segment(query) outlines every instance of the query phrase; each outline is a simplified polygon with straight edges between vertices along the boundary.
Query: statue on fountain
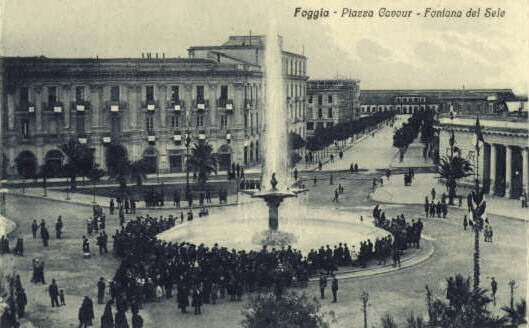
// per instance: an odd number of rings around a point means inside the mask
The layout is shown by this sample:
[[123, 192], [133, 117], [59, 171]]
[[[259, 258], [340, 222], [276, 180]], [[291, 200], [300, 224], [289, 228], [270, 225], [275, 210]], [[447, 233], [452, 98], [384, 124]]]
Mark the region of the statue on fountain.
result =
[[277, 190], [276, 185], [277, 187], [278, 181], [275, 176], [275, 173], [272, 173], [272, 176], [270, 182], [273, 191]]

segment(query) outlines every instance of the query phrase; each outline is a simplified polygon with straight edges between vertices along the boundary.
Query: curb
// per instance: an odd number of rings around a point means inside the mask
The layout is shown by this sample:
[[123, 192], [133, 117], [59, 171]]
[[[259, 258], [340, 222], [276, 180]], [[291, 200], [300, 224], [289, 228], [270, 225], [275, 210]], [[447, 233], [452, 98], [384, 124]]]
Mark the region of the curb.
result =
[[[433, 242], [429, 239], [423, 239], [423, 244], [429, 244], [429, 250], [425, 254], [418, 256], [413, 256], [403, 260], [400, 267], [394, 267], [390, 264], [374, 268], [351, 271], [341, 273], [337, 272], [336, 276], [338, 280], [346, 280], [358, 278], [369, 277], [393, 272], [398, 271], [412, 267], [425, 262], [427, 260], [434, 254], [435, 248]], [[309, 279], [309, 283], [319, 281], [319, 277], [314, 277]]]

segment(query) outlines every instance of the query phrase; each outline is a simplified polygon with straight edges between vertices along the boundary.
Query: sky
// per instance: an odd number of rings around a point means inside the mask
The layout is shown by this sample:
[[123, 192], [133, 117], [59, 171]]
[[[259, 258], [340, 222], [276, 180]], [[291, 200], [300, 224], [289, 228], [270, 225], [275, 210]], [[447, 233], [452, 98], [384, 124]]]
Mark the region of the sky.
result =
[[[361, 89], [458, 88], [512, 88], [518, 93], [527, 94], [529, 65], [529, 1], [499, 0], [494, 1], [412, 0], [295, 0], [155, 0], [1, 0], [1, 54], [8, 56], [86, 57], [141, 57], [142, 52], [165, 53], [167, 57], [186, 57], [188, 46], [218, 45], [226, 41], [229, 35], [265, 34], [271, 21], [275, 23], [284, 40], [284, 50], [303, 53], [308, 57], [308, 72], [311, 78], [353, 78], [361, 80]], [[464, 15], [471, 8], [481, 8], [480, 18], [440, 18], [422, 17], [427, 7], [437, 10], [448, 9], [461, 10]], [[302, 17], [294, 17], [296, 6], [308, 10], [329, 10], [331, 17], [308, 20]], [[374, 18], [340, 18], [343, 7], [358, 10], [373, 10]], [[410, 18], [378, 18], [380, 7], [392, 10], [413, 10]], [[505, 10], [505, 18], [484, 18], [484, 12], [487, 7]]]

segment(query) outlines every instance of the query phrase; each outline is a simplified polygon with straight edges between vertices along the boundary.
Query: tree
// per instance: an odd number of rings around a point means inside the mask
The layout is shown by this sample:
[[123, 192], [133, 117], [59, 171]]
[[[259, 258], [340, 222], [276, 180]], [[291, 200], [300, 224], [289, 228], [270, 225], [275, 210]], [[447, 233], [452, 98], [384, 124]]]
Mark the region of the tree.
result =
[[457, 185], [457, 180], [472, 175], [473, 171], [472, 164], [467, 160], [458, 156], [448, 157], [444, 156], [441, 160], [437, 170], [441, 178], [445, 179], [447, 187], [449, 191], [449, 204], [452, 205], [454, 204], [454, 199], [456, 195]]
[[94, 164], [94, 156], [92, 151], [86, 144], [80, 144], [76, 139], [71, 139], [66, 143], [58, 146], [58, 147], [66, 158], [66, 162], [65, 169], [68, 173], [70, 177], [71, 188], [74, 189], [76, 188], [76, 176], [85, 174], [90, 171]]
[[294, 150], [300, 149], [301, 148], [305, 145], [305, 141], [299, 134], [292, 132], [290, 132], [288, 138], [289, 136], [289, 149]]
[[502, 307], [502, 309], [505, 313], [504, 320], [510, 322], [513, 327], [517, 327], [520, 325], [527, 324], [526, 313], [526, 300], [522, 299], [519, 303], [516, 303], [513, 307], [507, 306]]
[[16, 165], [18, 173], [23, 179], [23, 192], [25, 192], [25, 179], [31, 178], [35, 176], [37, 167], [37, 161], [35, 156], [32, 152], [28, 151], [24, 151], [19, 154], [15, 160]]
[[443, 328], [476, 328], [487, 327], [492, 328], [499, 327], [503, 327], [505, 320], [494, 316], [487, 308], [492, 302], [491, 298], [487, 296], [487, 290], [471, 287], [470, 278], [465, 279], [459, 274], [454, 277], [447, 279], [447, 295], [448, 304], [438, 299], [429, 306], [430, 324], [432, 326]]
[[117, 180], [120, 184], [120, 188], [125, 188], [126, 186], [127, 178], [129, 170], [129, 164], [127, 152], [125, 148], [121, 145], [117, 144], [113, 144], [108, 147], [107, 148], [105, 157], [106, 165], [110, 177]]
[[95, 203], [96, 188], [96, 183], [100, 181], [101, 177], [103, 177], [105, 173], [105, 171], [101, 169], [100, 169], [98, 164], [95, 164], [87, 175], [88, 179], [92, 182], [93, 188], [93, 203]]
[[39, 166], [39, 170], [38, 175], [42, 180], [43, 186], [43, 191], [45, 197], [47, 194], [47, 178], [52, 177], [53, 175], [53, 169], [50, 164], [47, 160], [44, 164]]
[[129, 174], [131, 178], [131, 179], [135, 179], [136, 181], [137, 186], [141, 186], [143, 181], [146, 177], [149, 170], [146, 162], [144, 159], [140, 159], [129, 163]]
[[194, 144], [193, 148], [192, 148], [189, 160], [189, 164], [192, 169], [198, 173], [198, 182], [204, 191], [205, 190], [205, 186], [209, 176], [213, 173], [217, 174], [218, 159], [213, 152], [213, 150], [210, 144], [202, 140], [198, 141], [200, 142]]
[[[323, 328], [329, 326], [325, 319], [325, 314], [320, 313], [320, 305], [317, 299], [309, 299], [305, 294], [299, 295], [292, 293], [288, 293], [278, 298], [272, 294], [259, 294], [252, 298], [250, 302], [243, 311], [244, 320], [242, 322], [243, 327], [248, 328]], [[334, 313], [330, 313], [331, 318]]]

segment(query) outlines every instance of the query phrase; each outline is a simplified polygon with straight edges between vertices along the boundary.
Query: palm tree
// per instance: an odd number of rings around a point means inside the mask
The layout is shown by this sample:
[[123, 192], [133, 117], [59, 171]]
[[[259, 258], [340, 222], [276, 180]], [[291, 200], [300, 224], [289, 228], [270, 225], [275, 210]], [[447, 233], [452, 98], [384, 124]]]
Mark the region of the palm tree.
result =
[[472, 175], [473, 171], [472, 164], [467, 160], [458, 156], [449, 157], [445, 156], [441, 160], [437, 170], [441, 178], [445, 179], [446, 183], [449, 193], [449, 204], [452, 205], [454, 204], [454, 199], [456, 195], [457, 185], [457, 180]]
[[136, 180], [137, 186], [141, 186], [142, 184], [142, 180], [146, 178], [146, 174], [148, 170], [147, 165], [147, 164], [144, 159], [140, 159], [129, 163], [129, 174], [131, 178]]
[[526, 300], [522, 299], [519, 303], [516, 303], [513, 307], [507, 306], [502, 307], [502, 310], [506, 313], [503, 318], [507, 321], [511, 323], [512, 327], [517, 327], [527, 323], [526, 314], [527, 313], [526, 308]]
[[204, 191], [206, 183], [211, 173], [217, 174], [218, 160], [214, 153], [212, 148], [210, 144], [202, 140], [195, 144], [191, 150], [189, 161], [189, 165], [198, 173], [198, 182]]
[[71, 139], [66, 143], [58, 146], [58, 147], [66, 158], [66, 166], [65, 168], [68, 173], [70, 177], [71, 188], [74, 189], [76, 188], [76, 177], [80, 174], [88, 172], [89, 168], [93, 167], [94, 163], [94, 157], [93, 153], [87, 145], [81, 144], [75, 139]]

